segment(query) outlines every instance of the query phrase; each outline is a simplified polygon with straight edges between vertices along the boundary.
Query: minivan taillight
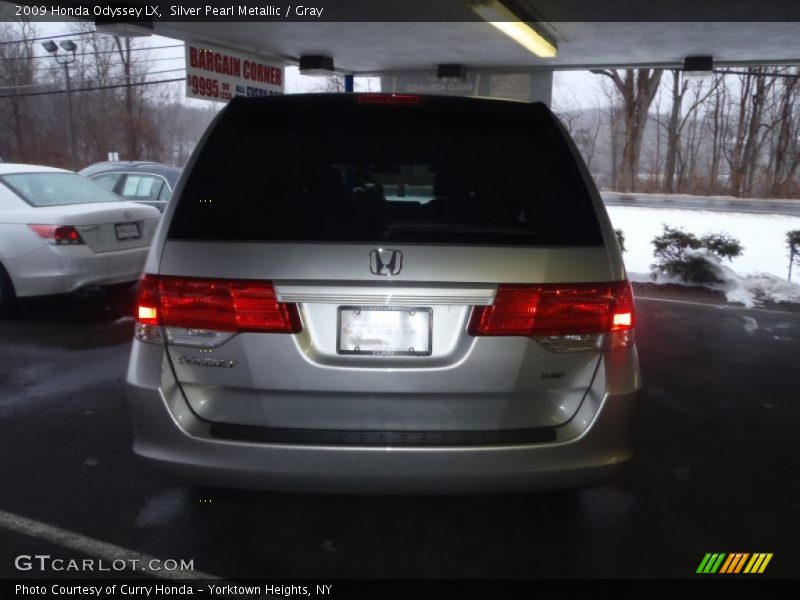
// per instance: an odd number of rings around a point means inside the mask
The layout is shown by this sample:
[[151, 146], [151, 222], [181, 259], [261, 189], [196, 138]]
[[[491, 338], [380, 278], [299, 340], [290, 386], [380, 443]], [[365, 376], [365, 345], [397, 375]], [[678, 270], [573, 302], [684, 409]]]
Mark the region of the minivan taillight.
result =
[[534, 337], [551, 350], [570, 351], [587, 350], [592, 348], [613, 349], [632, 346], [635, 317], [632, 289], [628, 281], [600, 283], [554, 284], [520, 285], [499, 285], [493, 305], [474, 308], [468, 332], [475, 336], [521, 336]]
[[[297, 305], [278, 302], [272, 283], [268, 281], [190, 278], [144, 274], [140, 280], [136, 310], [137, 333], [155, 333], [151, 328], [164, 327], [169, 339], [174, 338], [191, 345], [214, 346], [221, 338], [218, 334], [228, 334], [222, 337], [227, 340], [232, 334], [246, 332], [275, 333], [296, 333], [302, 330]], [[156, 341], [151, 338], [142, 341]]]

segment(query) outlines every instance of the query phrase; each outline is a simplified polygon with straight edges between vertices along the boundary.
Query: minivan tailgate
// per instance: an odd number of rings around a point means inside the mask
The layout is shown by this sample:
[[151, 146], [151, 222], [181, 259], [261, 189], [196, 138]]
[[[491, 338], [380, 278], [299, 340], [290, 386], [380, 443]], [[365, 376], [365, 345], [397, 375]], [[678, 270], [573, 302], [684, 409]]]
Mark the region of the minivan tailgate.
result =
[[[303, 327], [297, 334], [240, 333], [212, 350], [168, 343], [172, 366], [189, 404], [198, 415], [212, 422], [290, 429], [432, 431], [486, 430], [547, 427], [563, 424], [572, 417], [590, 385], [600, 358], [600, 351], [559, 354], [526, 337], [474, 337], [466, 330], [473, 307], [491, 304], [499, 283], [528, 281], [559, 282], [564, 274], [577, 281], [597, 281], [609, 278], [609, 262], [603, 249], [461, 248], [429, 246], [401, 246], [405, 261], [402, 272], [389, 280], [369, 274], [369, 245], [343, 244], [332, 246], [301, 244], [206, 244], [167, 241], [160, 275], [272, 280], [278, 300], [297, 304]], [[410, 307], [430, 310], [431, 351], [424, 355], [349, 354], [341, 351], [338, 324], [344, 307], [382, 307], [400, 312]]]

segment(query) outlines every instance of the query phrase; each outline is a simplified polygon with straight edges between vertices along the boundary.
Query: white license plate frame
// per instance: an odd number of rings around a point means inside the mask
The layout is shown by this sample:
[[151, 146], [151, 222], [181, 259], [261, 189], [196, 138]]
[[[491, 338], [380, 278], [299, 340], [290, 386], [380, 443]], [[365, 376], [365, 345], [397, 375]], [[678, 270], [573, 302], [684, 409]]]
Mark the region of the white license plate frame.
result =
[[116, 239], [119, 241], [126, 241], [130, 240], [141, 239], [141, 232], [138, 223], [135, 222], [131, 223], [119, 223], [115, 224]]
[[[337, 312], [337, 353], [343, 355], [380, 356], [388, 357], [399, 356], [410, 356], [423, 357], [432, 355], [432, 330], [433, 322], [432, 307], [360, 306], [339, 306]], [[356, 343], [359, 326], [361, 331], [370, 334], [377, 334], [379, 338], [367, 339], [365, 343]], [[358, 325], [355, 320], [366, 318], [363, 325]], [[388, 327], [394, 327], [396, 331], [389, 331]]]

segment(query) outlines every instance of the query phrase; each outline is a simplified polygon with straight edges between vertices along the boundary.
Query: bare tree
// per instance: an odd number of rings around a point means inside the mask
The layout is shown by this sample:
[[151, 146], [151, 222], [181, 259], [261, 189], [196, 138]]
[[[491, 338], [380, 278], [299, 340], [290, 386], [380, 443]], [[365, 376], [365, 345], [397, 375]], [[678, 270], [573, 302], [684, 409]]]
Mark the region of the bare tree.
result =
[[[104, 159], [109, 151], [117, 150], [121, 147], [122, 135], [119, 126], [111, 126], [108, 116], [110, 111], [115, 114], [122, 113], [119, 98], [119, 89], [101, 89], [86, 93], [75, 93], [76, 133], [80, 164], [86, 164]], [[101, 87], [119, 84], [119, 63], [116, 56], [114, 38], [97, 32], [91, 23], [78, 22], [70, 25], [70, 30], [80, 37], [81, 56], [72, 68], [78, 87]]]
[[672, 102], [670, 116], [667, 128], [667, 144], [664, 183], [664, 191], [671, 194], [674, 190], [674, 185], [677, 157], [679, 150], [679, 124], [683, 97], [688, 88], [688, 82], [685, 78], [681, 83], [680, 71], [676, 69], [671, 70], [672, 78]]
[[624, 125], [624, 135], [618, 185], [621, 191], [636, 191], [642, 140], [648, 116], [649, 109], [657, 92], [663, 71], [662, 69], [626, 69], [621, 73], [616, 70], [593, 70], [592, 73], [603, 75], [611, 79], [621, 99]]
[[723, 156], [724, 144], [726, 137], [728, 88], [722, 75], [716, 75], [714, 81], [713, 103], [707, 121], [707, 128], [711, 135], [710, 145], [709, 184], [710, 193], [714, 193], [718, 190], [719, 180], [719, 167]]
[[554, 111], [570, 135], [574, 138], [577, 131], [577, 124], [581, 115], [579, 110], [566, 109], [568, 110]]
[[[105, 159], [108, 151], [117, 151], [127, 159], [175, 160], [181, 165], [217, 109], [186, 106], [183, 102], [183, 89], [174, 84], [147, 85], [151, 66], [147, 51], [128, 42], [97, 32], [91, 23], [77, 21], [66, 27], [79, 46], [75, 62], [70, 65], [76, 144], [75, 157], [61, 140], [65, 139], [65, 89], [64, 70], [50, 58], [35, 53], [37, 32], [30, 23], [0, 23], [0, 51], [0, 154], [4, 159], [60, 166], [83, 165]], [[171, 128], [171, 135], [163, 134]]]
[[600, 111], [599, 106], [593, 113], [580, 108], [574, 90], [568, 88], [568, 94], [562, 94], [560, 101], [560, 108], [554, 111], [574, 141], [586, 164], [588, 169], [592, 171], [597, 142], [601, 126], [601, 122], [598, 116]]
[[730, 192], [735, 196], [743, 196], [753, 188], [759, 151], [764, 142], [762, 129], [770, 127], [763, 123], [764, 108], [770, 91], [774, 83], [774, 78], [763, 77], [766, 73], [765, 67], [750, 67], [745, 74], [739, 76], [740, 88], [735, 126], [731, 143], [725, 147], [725, 156], [730, 168]]
[[31, 107], [30, 97], [5, 94], [18, 89], [31, 89], [34, 85], [34, 43], [31, 39], [37, 37], [37, 30], [31, 22], [21, 21], [15, 24], [0, 22], [0, 41], [7, 42], [19, 40], [19, 43], [7, 43], [0, 45], [0, 95], [10, 96], [0, 100], [0, 115], [10, 136], [0, 135], [0, 155], [8, 155], [21, 162], [28, 162], [34, 154], [35, 141], [33, 135], [32, 121], [34, 117]]
[[573, 136], [575, 142], [584, 159], [586, 165], [590, 172], [594, 169], [594, 158], [596, 153], [598, 137], [600, 132], [601, 124], [600, 120], [596, 114], [593, 122], [584, 126], [577, 128]]
[[[686, 113], [679, 130], [679, 156], [681, 157], [680, 166], [679, 188], [681, 191], [696, 192], [697, 172], [702, 139], [699, 115], [697, 111], [693, 109]], [[694, 94], [700, 95], [697, 89]], [[682, 135], [685, 130], [686, 135]]]
[[598, 107], [598, 123], [603, 132], [602, 138], [606, 145], [602, 154], [607, 159], [602, 168], [606, 170], [603, 184], [614, 189], [619, 189], [619, 168], [623, 133], [622, 128], [622, 111], [618, 105], [618, 95], [615, 87], [604, 77], [600, 82], [600, 91], [602, 98]]
[[[694, 179], [701, 142], [699, 110], [713, 93], [719, 81], [714, 78], [706, 90], [701, 79], [692, 86], [687, 78], [681, 76], [681, 70], [671, 70], [672, 77], [671, 96], [672, 102], [669, 120], [666, 125], [667, 133], [667, 145], [664, 178], [664, 191], [672, 194], [676, 189], [676, 175], [680, 175], [680, 185], [685, 187], [687, 179]], [[682, 139], [686, 125], [690, 124], [691, 139], [686, 145]], [[684, 98], [691, 89], [692, 93], [691, 104], [684, 110]]]
[[661, 121], [660, 117], [661, 111], [661, 97], [658, 93], [654, 101], [655, 105], [655, 115], [650, 117], [655, 121], [655, 140], [654, 145], [652, 166], [651, 171], [653, 174], [653, 186], [655, 190], [660, 189], [663, 180], [662, 175], [662, 150]]
[[310, 90], [313, 93], [343, 93], [345, 90], [345, 86], [344, 77], [339, 75], [332, 75], [324, 78]]
[[125, 85], [125, 123], [127, 158], [132, 160], [138, 157], [137, 121], [134, 111], [134, 97], [132, 85], [132, 64], [131, 51], [132, 49], [131, 38], [125, 36], [124, 41], [119, 37], [115, 38], [116, 45], [123, 68]]
[[778, 127], [774, 146], [770, 154], [771, 161], [770, 176], [770, 194], [774, 196], [783, 196], [788, 194], [800, 165], [800, 113], [797, 109], [797, 99], [800, 94], [800, 69], [795, 68], [789, 72], [795, 75], [783, 79], [778, 102]]

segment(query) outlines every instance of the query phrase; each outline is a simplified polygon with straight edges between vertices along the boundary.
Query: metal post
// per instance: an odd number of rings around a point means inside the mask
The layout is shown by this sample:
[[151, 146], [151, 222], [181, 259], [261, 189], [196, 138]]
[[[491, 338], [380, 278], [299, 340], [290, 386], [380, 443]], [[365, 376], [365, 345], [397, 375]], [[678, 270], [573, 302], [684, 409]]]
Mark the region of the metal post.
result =
[[[76, 58], [76, 51], [78, 47], [72, 40], [64, 40], [57, 44], [51, 40], [41, 43], [45, 50], [53, 57], [56, 62], [64, 67], [65, 75], [67, 106], [67, 126], [68, 148], [70, 155], [68, 162], [75, 171], [78, 166], [73, 121], [73, 113], [71, 97], [71, 83], [69, 71], [69, 65], [75, 62]], [[68, 53], [65, 55], [59, 55], [59, 46]]]

